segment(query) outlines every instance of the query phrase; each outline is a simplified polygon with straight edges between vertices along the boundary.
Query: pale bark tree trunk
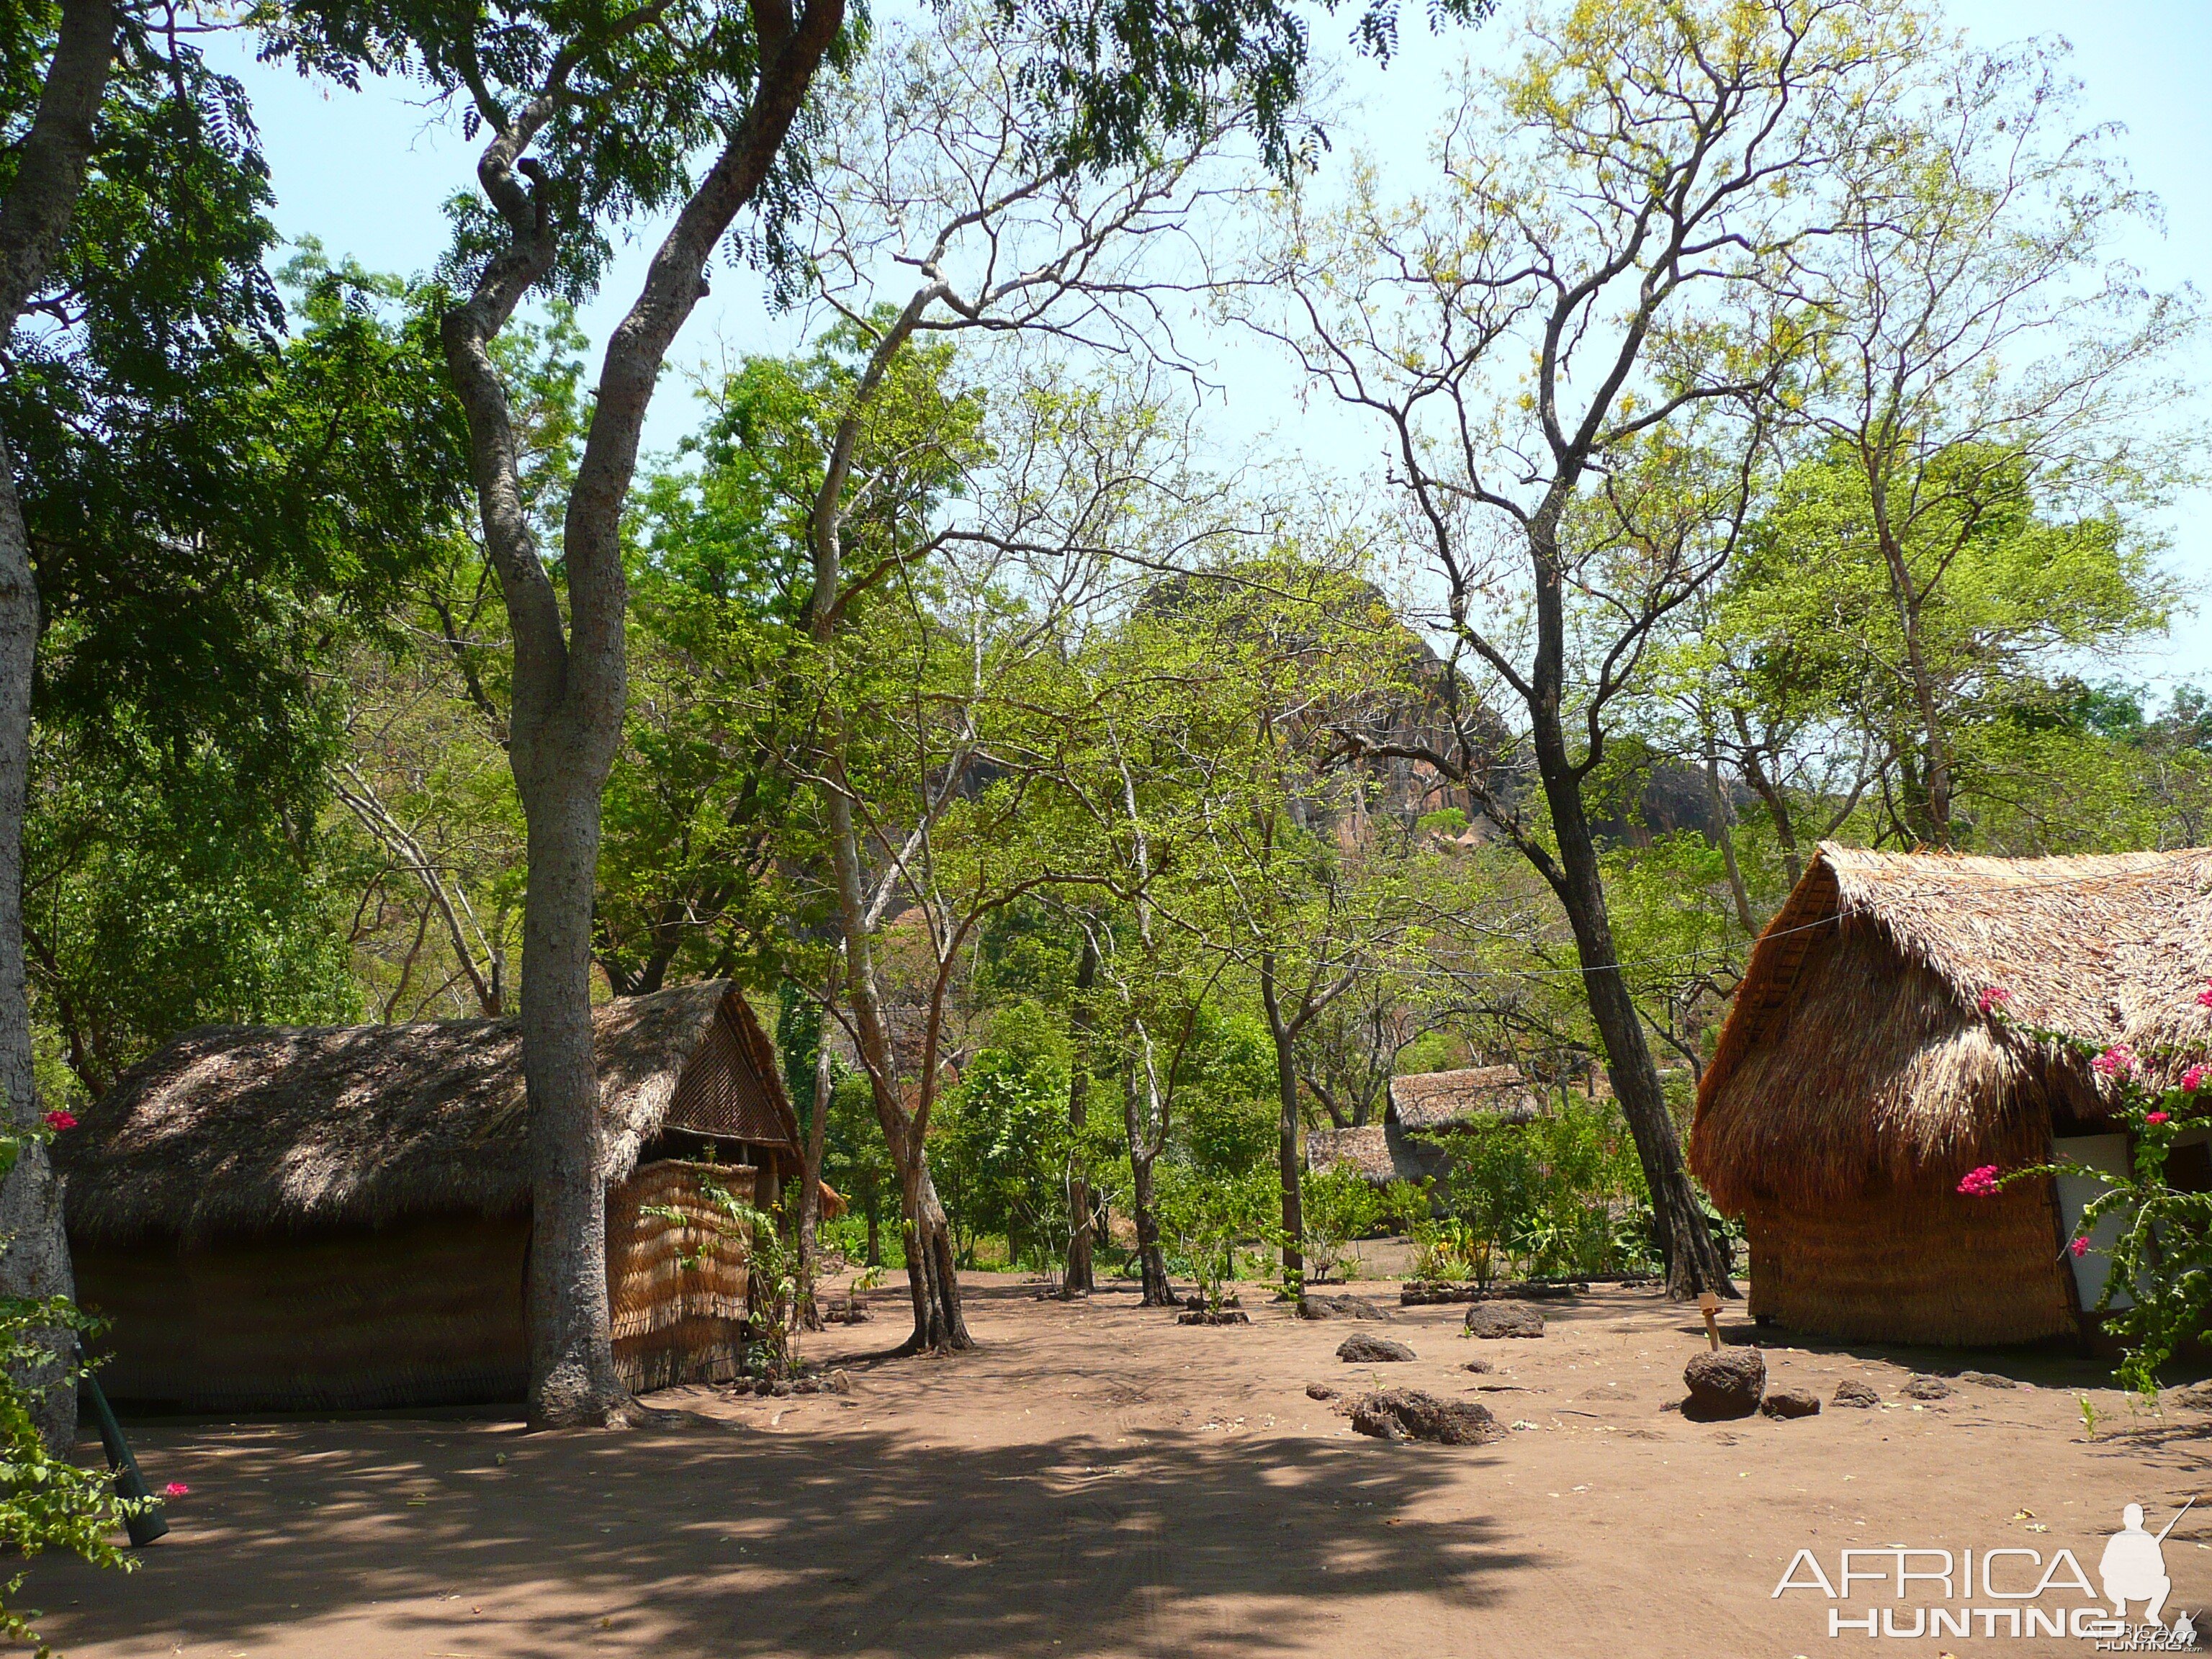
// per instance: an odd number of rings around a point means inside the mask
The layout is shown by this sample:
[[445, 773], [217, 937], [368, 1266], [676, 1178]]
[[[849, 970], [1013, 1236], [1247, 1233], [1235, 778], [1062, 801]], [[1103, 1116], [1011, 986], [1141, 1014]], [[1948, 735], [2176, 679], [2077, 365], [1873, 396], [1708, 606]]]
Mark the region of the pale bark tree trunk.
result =
[[843, 15], [835, 0], [794, 20], [789, 12], [756, 11], [763, 65], [753, 103], [657, 248], [639, 296], [609, 340], [562, 529], [568, 617], [541, 557], [523, 493], [514, 417], [489, 347], [530, 289], [555, 270], [560, 250], [550, 177], [523, 152], [570, 95], [558, 79], [520, 111], [480, 110], [495, 132], [478, 161], [478, 181], [507, 228], [508, 245], [489, 261], [469, 301], [447, 313], [441, 332], [467, 422], [483, 538], [507, 608], [515, 653], [509, 758], [529, 829], [520, 1017], [532, 1170], [532, 1237], [528, 1280], [529, 1419], [537, 1427], [625, 1422], [631, 1407], [613, 1366], [605, 1284], [604, 1157], [591, 1009], [591, 929], [603, 787], [620, 740], [627, 691], [624, 624], [627, 594], [619, 533], [647, 408], [668, 349], [703, 292], [706, 261], [767, 175]]
[[[10, 337], [27, 303], [46, 280], [72, 224], [93, 149], [94, 125], [112, 71], [119, 16], [111, 0], [65, 0], [38, 112], [17, 149], [15, 179], [0, 206], [0, 341]], [[35, 1085], [22, 920], [22, 842], [30, 763], [30, 703], [42, 615], [11, 447], [0, 431], [0, 1077], [9, 1124], [16, 1129], [37, 1129], [43, 1120]], [[0, 1295], [74, 1297], [74, 1284], [63, 1219], [63, 1194], [43, 1142], [25, 1144], [0, 1191]], [[56, 1329], [35, 1334], [53, 1357], [21, 1376], [33, 1421], [51, 1450], [64, 1454], [76, 1437], [76, 1392], [66, 1377], [72, 1355], [70, 1334]]]
[[[798, 1294], [800, 1316], [805, 1329], [821, 1330], [824, 1324], [815, 1296], [819, 1256], [818, 1228], [822, 1170], [825, 1151], [827, 1120], [835, 1074], [830, 1045], [817, 1036], [811, 1107], [803, 1155], [802, 1186], [798, 1209]], [[821, 1035], [826, 1035], [829, 1010], [834, 1001], [836, 975], [833, 973], [824, 995], [824, 1018]]]
[[1095, 1018], [1090, 996], [1095, 987], [1099, 963], [1095, 943], [1086, 932], [1075, 981], [1070, 1022], [1073, 1053], [1071, 1070], [1068, 1122], [1073, 1142], [1068, 1186], [1069, 1237], [1061, 1291], [1065, 1297], [1094, 1290], [1091, 1188], [1081, 1138], [1087, 1128], [1091, 1032]]
[[1173, 1296], [1166, 1267], [1155, 1196], [1153, 1167], [1165, 1134], [1165, 1124], [1148, 1125], [1145, 1109], [1140, 1104], [1133, 1061], [1123, 1067], [1124, 1125], [1132, 1170], [1132, 1215], [1136, 1234], [1141, 1285], [1140, 1305], [1157, 1307], [1173, 1306]]
[[1279, 997], [1274, 953], [1267, 951], [1260, 957], [1259, 980], [1263, 1009], [1268, 1023], [1276, 1059], [1279, 1106], [1278, 1166], [1282, 1233], [1281, 1261], [1285, 1292], [1296, 1306], [1303, 1308], [1304, 1298], [1302, 1194], [1299, 1180], [1297, 1081], [1295, 1062], [1296, 1027], [1285, 1022]]
[[1723, 854], [1725, 872], [1739, 924], [1749, 936], [1758, 933], [1745, 880], [1741, 873], [1732, 832], [1735, 814], [1721, 781], [1717, 750], [1709, 734], [1705, 756], [1705, 775], [1709, 798], [1716, 815], [1716, 839]]

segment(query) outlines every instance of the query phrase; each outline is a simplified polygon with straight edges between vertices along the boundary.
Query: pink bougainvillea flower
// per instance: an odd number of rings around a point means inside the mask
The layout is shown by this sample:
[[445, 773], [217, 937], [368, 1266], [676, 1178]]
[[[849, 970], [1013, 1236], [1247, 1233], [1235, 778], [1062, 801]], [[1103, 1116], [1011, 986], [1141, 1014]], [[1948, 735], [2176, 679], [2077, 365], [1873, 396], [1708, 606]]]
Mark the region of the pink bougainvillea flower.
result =
[[1992, 1164], [1971, 1170], [1958, 1183], [1957, 1190], [1960, 1194], [1977, 1197], [1994, 1195], [1997, 1190], [1997, 1167]]
[[76, 1127], [78, 1120], [72, 1113], [63, 1109], [55, 1109], [46, 1113], [43, 1120], [49, 1129], [58, 1132], [69, 1130]]
[[2130, 1045], [2124, 1041], [2111, 1046], [2092, 1061], [2093, 1068], [2099, 1075], [2109, 1078], [2124, 1079], [2134, 1075], [2137, 1068], [2137, 1059]]
[[2198, 1005], [2212, 1009], [2212, 981], [2208, 981], [2205, 986], [2200, 991], [2197, 997]]
[[2075, 1237], [2071, 1242], [2069, 1247], [2072, 1255], [2077, 1258], [2085, 1256], [2091, 1246], [2087, 1237]]
[[2010, 1001], [2012, 994], [2007, 988], [1991, 987], [1983, 990], [1978, 1000], [1978, 1011], [1985, 1015], [2005, 1006]]
[[2208, 1073], [2208, 1066], [2200, 1062], [2188, 1069], [2182, 1076], [2179, 1086], [2185, 1092], [2195, 1092], [2203, 1088]]
[[176, 1481], [170, 1481], [162, 1489], [164, 1497], [173, 1499], [189, 1495], [190, 1488], [185, 1483]]
[[2162, 1110], [2148, 1113], [2145, 1121], [2148, 1124], [2157, 1125], [2169, 1121], [2169, 1114]]

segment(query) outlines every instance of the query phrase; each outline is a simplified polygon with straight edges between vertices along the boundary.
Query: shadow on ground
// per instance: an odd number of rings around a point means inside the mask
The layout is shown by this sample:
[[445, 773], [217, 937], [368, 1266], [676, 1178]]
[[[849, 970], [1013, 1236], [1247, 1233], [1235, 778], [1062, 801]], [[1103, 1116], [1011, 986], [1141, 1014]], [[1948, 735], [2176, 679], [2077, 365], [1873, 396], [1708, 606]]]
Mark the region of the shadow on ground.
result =
[[[523, 1436], [509, 1426], [247, 1425], [230, 1431], [149, 1430], [147, 1462], [185, 1471], [195, 1497], [176, 1510], [177, 1532], [129, 1580], [43, 1559], [27, 1593], [61, 1647], [107, 1642], [127, 1652], [167, 1650], [172, 1638], [241, 1647], [298, 1623], [379, 1603], [384, 1628], [441, 1651], [478, 1636], [473, 1652], [531, 1653], [577, 1642], [580, 1626], [653, 1635], [652, 1652], [830, 1654], [885, 1646], [910, 1657], [1109, 1649], [1260, 1655], [1280, 1651], [1335, 1605], [1414, 1584], [1472, 1608], [1527, 1557], [1493, 1547], [1498, 1528], [1485, 1518], [1421, 1519], [1407, 1511], [1484, 1451], [1419, 1449], [1361, 1440], [1226, 1440], [1217, 1435], [1147, 1431], [1143, 1446], [1115, 1446], [1085, 1435], [992, 1449], [925, 1445], [856, 1429], [799, 1438], [697, 1419], [683, 1427], [623, 1434]], [[472, 1605], [495, 1618], [470, 1626]]]

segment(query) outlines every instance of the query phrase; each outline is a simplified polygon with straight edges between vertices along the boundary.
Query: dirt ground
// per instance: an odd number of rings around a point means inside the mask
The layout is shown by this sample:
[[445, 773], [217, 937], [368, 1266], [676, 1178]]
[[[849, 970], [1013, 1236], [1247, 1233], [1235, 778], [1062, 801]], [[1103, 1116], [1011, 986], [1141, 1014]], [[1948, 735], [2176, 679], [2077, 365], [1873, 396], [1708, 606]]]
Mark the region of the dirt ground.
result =
[[[878, 1291], [875, 1322], [811, 1340], [807, 1355], [849, 1368], [851, 1396], [757, 1400], [690, 1389], [653, 1399], [693, 1414], [665, 1429], [529, 1437], [513, 1422], [453, 1419], [134, 1425], [149, 1480], [188, 1483], [170, 1534], [128, 1578], [42, 1559], [24, 1595], [76, 1659], [289, 1656], [291, 1659], [546, 1659], [566, 1656], [1189, 1656], [1422, 1659], [1462, 1656], [1790, 1656], [1860, 1651], [1864, 1635], [1830, 1636], [1820, 1593], [1771, 1594], [1802, 1547], [1833, 1577], [1842, 1547], [2071, 1549], [2091, 1577], [2124, 1504], [2143, 1504], [2154, 1531], [2207, 1481], [2212, 1413], [2134, 1415], [2094, 1364], [2055, 1358], [1796, 1347], [1724, 1317], [1731, 1340], [1763, 1340], [1775, 1382], [1869, 1382], [1887, 1405], [1798, 1420], [1698, 1425], [1663, 1408], [1703, 1340], [1696, 1317], [1647, 1291], [1602, 1289], [1547, 1312], [1540, 1340], [1468, 1340], [1459, 1307], [1397, 1310], [1391, 1285], [1349, 1287], [1393, 1304], [1389, 1323], [1303, 1322], [1261, 1305], [1249, 1328], [1188, 1329], [1119, 1288], [1067, 1306], [1012, 1278], [976, 1275], [967, 1289], [978, 1352], [950, 1360], [871, 1358], [905, 1330], [896, 1296]], [[1511, 1431], [1480, 1448], [1394, 1444], [1358, 1436], [1306, 1384], [1359, 1389], [1372, 1380], [1485, 1401]], [[2164, 1545], [2174, 1610], [2212, 1607], [2212, 1502], [2184, 1517]], [[1975, 1630], [1970, 1640], [1881, 1640], [1882, 1653], [2088, 1654], [2090, 1638], [2018, 1639]], [[1917, 1407], [1898, 1394], [1916, 1367], [2005, 1373], [2028, 1387], [1954, 1382], [1953, 1396]], [[1355, 1329], [1408, 1342], [1412, 1363], [1352, 1367], [1334, 1351]], [[2083, 1391], [2112, 1419], [2087, 1437], [2076, 1398]], [[1850, 1612], [1883, 1605], [1861, 1583]]]

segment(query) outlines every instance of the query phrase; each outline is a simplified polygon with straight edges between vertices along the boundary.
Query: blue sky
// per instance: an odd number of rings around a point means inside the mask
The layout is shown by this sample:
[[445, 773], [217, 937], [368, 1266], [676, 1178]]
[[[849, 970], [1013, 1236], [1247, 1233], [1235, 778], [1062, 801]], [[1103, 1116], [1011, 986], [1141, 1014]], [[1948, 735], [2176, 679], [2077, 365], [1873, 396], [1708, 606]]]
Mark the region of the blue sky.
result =
[[[1954, 0], [1945, 14], [1977, 44], [1994, 45], [2036, 34], [2068, 40], [2087, 118], [2124, 127], [2112, 147], [2164, 207], [2163, 234], [2140, 235], [2122, 250], [2157, 288], [2177, 288], [2212, 270], [2212, 197], [2203, 182], [2212, 157], [2212, 0]], [[254, 64], [234, 50], [220, 55], [249, 85], [275, 179], [276, 224], [286, 237], [317, 236], [335, 256], [351, 255], [374, 269], [415, 273], [433, 265], [446, 243], [441, 202], [469, 185], [476, 147], [405, 84], [374, 84], [356, 94]], [[1338, 136], [1385, 157], [1419, 155], [1443, 106], [1443, 76], [1463, 53], [1499, 50], [1510, 34], [1499, 22], [1465, 36], [1427, 37], [1409, 7], [1407, 51], [1388, 70], [1352, 61], [1344, 72], [1352, 106]], [[2169, 569], [2199, 594], [2199, 615], [2183, 617], [2162, 647], [2106, 671], [2153, 682], [2212, 678], [2212, 491], [2198, 490], [2178, 501], [2164, 524]], [[1287, 378], [1247, 350], [1231, 349], [1221, 356], [1222, 394], [1212, 422], [1226, 445], [1270, 441], [1341, 459], [1376, 439], [1318, 410], [1280, 425]], [[680, 368], [749, 351], [788, 349], [802, 337], [803, 319], [771, 314], [757, 282], [726, 270], [679, 340], [672, 361]], [[635, 289], [654, 226], [624, 252], [583, 325], [601, 339]], [[697, 411], [680, 385], [671, 382], [657, 400], [647, 444], [665, 449], [695, 422]], [[1341, 28], [1322, 22], [1317, 41], [1341, 40]], [[2212, 368], [2212, 341], [2194, 354]]]

